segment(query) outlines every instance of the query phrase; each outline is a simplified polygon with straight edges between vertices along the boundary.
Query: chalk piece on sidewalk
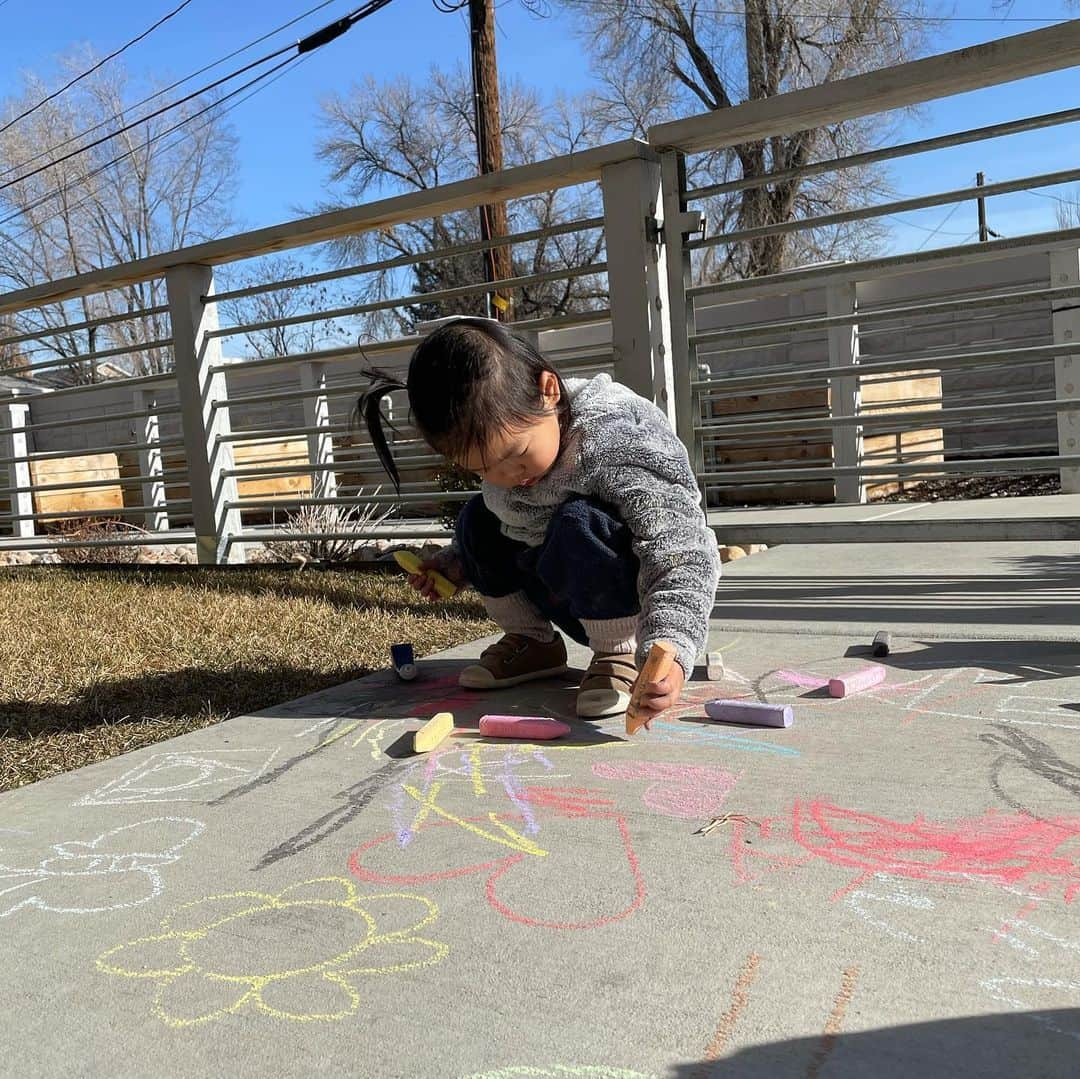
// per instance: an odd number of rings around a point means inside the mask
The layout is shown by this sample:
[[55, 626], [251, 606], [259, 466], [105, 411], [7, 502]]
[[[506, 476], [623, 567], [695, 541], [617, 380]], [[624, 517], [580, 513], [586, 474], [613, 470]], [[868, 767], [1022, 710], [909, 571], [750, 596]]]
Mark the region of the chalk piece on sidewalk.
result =
[[452, 713], [446, 712], [439, 712], [414, 733], [414, 751], [418, 753], [427, 752], [437, 747], [454, 730], [454, 719]]
[[458, 590], [457, 586], [443, 575], [434, 570], [421, 570], [421, 561], [416, 555], [408, 551], [395, 551], [393, 556], [398, 565], [409, 574], [424, 574], [431, 580], [437, 592], [441, 598], [446, 599], [453, 597]]
[[708, 653], [707, 658], [707, 677], [709, 681], [719, 681], [724, 679], [726, 675], [722, 653], [718, 651]]
[[890, 631], [885, 630], [880, 630], [875, 634], [872, 645], [872, 653], [874, 657], [879, 658], [887, 657], [890, 653], [891, 637]]
[[677, 654], [675, 647], [667, 642], [659, 641], [652, 645], [642, 669], [633, 687], [630, 702], [626, 712], [626, 733], [631, 736], [652, 720], [652, 715], [641, 719], [638, 714], [641, 696], [646, 685], [650, 683], [663, 681], [671, 669]]
[[722, 700], [709, 701], [704, 705], [708, 718], [721, 722], [774, 727], [790, 727], [793, 722], [793, 711], [791, 706], [752, 701]]
[[839, 678], [832, 678], [829, 682], [829, 694], [835, 698], [842, 698], [874, 687], [882, 683], [887, 675], [886, 668], [875, 665]]
[[571, 726], [552, 718], [542, 717], [526, 717], [499, 715], [485, 715], [480, 719], [479, 728], [481, 734], [489, 737], [531, 740], [542, 740], [558, 738], [571, 733]]

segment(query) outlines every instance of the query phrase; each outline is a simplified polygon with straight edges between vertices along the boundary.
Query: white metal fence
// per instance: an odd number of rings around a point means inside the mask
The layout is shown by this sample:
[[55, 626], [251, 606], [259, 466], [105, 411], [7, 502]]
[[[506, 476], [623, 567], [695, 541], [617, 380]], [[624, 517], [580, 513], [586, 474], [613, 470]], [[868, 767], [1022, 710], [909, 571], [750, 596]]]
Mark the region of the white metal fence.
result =
[[[393, 502], [420, 516], [383, 534], [426, 536], [443, 531], [430, 517], [437, 505], [466, 495], [438, 490], [431, 473], [441, 462], [419, 440], [398, 400], [395, 450], [403, 467], [402, 495], [378, 492], [374, 453], [349, 419], [366, 363], [401, 368], [418, 336], [297, 351], [237, 364], [226, 359], [232, 342], [259, 331], [322, 325], [424, 305], [425, 311], [496, 291], [512, 295], [555, 282], [594, 281], [608, 303], [517, 323], [567, 372], [604, 369], [663, 408], [688, 447], [719, 530], [729, 528], [725, 505], [827, 499], [858, 506], [875, 489], [935, 476], [1003, 471], [1060, 473], [1064, 492], [1080, 489], [1074, 356], [1080, 346], [1080, 228], [798, 269], [744, 280], [700, 280], [704, 253], [768, 238], [1080, 180], [1080, 167], [1030, 175], [719, 235], [702, 232], [710, 199], [737, 190], [923, 155], [1053, 127], [1072, 132], [1080, 107], [1018, 119], [708, 188], [686, 189], [687, 160], [692, 156], [1073, 66], [1080, 57], [1080, 23], [1073, 23], [652, 129], [647, 143], [631, 140], [466, 181], [283, 224], [0, 296], [0, 348], [20, 355], [4, 381], [26, 378], [26, 388], [0, 389], [0, 527], [10, 545], [28, 548], [90, 540], [56, 539], [57, 523], [86, 517], [86, 509], [41, 508], [51, 493], [119, 487], [125, 516], [150, 530], [131, 543], [195, 541], [201, 563], [241, 561], [248, 542], [297, 536], [266, 524], [289, 508]], [[554, 229], [523, 231], [497, 242], [522, 251], [553, 236], [602, 236], [598, 261], [423, 293], [398, 292], [276, 317], [229, 322], [228, 301], [331, 282], [351, 287], [383, 274], [479, 252], [492, 245], [476, 242], [226, 290], [215, 287], [216, 267], [475, 208], [497, 199], [510, 203], [552, 190], [574, 191], [591, 211]], [[38, 393], [32, 377], [77, 365], [85, 371], [137, 357], [154, 373]], [[45, 463], [113, 455], [120, 465], [108, 476], [48, 478]], [[167, 301], [115, 315], [118, 305], [95, 302], [131, 287]], [[987, 532], [952, 520], [938, 534], [975, 540]], [[285, 460], [258, 457], [267, 443], [293, 445]], [[267, 491], [288, 476], [298, 480], [293, 492]], [[1074, 533], [1062, 512], [1054, 534]], [[851, 538], [838, 528], [821, 538]]]

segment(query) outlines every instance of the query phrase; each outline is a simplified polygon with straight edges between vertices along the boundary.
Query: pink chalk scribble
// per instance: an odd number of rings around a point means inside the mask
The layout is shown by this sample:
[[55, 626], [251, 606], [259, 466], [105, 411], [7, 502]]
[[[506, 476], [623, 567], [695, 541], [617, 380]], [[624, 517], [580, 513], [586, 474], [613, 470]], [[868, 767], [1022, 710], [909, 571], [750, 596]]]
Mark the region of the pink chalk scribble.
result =
[[717, 767], [649, 762], [596, 762], [591, 768], [596, 777], [625, 781], [652, 781], [642, 796], [643, 804], [662, 815], [682, 819], [696, 819], [715, 815], [739, 779], [739, 775]]
[[[743, 883], [759, 879], [764, 873], [803, 866], [818, 858], [855, 871], [854, 877], [831, 897], [836, 901], [879, 873], [932, 882], [964, 884], [977, 881], [996, 886], [1050, 887], [1057, 881], [1067, 903], [1080, 893], [1080, 864], [1075, 856], [1080, 847], [1080, 818], [1059, 818], [1044, 821], [1022, 813], [1003, 814], [991, 809], [979, 817], [935, 823], [918, 814], [911, 822], [896, 821], [819, 800], [795, 803], [790, 820], [772, 817], [761, 823], [756, 841], [747, 844], [747, 824], [738, 825], [732, 834], [730, 850], [737, 878]], [[802, 852], [793, 854], [792, 845]]]
[[788, 670], [778, 670], [774, 673], [779, 680], [788, 684], [804, 688], [817, 689], [827, 687], [829, 683], [829, 678], [811, 674]]

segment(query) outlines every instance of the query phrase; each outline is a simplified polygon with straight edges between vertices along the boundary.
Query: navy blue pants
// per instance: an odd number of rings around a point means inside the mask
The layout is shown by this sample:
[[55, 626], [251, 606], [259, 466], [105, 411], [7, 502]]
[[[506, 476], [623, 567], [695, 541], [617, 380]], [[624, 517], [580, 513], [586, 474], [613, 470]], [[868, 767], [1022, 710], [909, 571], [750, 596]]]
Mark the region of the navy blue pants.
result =
[[498, 520], [478, 495], [464, 505], [456, 524], [457, 544], [467, 578], [481, 595], [500, 598], [522, 590], [543, 615], [579, 643], [589, 643], [581, 619], [597, 620], [628, 617], [640, 611], [637, 586], [639, 563], [632, 549], [632, 533], [609, 507], [584, 497], [570, 498], [555, 511], [542, 544], [534, 548], [503, 536]]

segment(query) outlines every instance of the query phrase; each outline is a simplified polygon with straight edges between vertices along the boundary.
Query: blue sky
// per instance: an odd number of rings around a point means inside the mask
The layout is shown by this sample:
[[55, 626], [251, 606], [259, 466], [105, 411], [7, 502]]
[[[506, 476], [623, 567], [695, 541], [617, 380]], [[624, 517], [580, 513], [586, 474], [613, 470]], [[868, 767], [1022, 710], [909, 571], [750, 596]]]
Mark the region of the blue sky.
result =
[[[468, 38], [464, 14], [441, 14], [429, 0], [396, 0], [231, 113], [240, 138], [240, 185], [235, 209], [243, 227], [255, 227], [291, 218], [294, 206], [314, 204], [321, 192], [325, 172], [313, 153], [318, 136], [318, 103], [327, 93], [346, 92], [353, 81], [368, 73], [380, 79], [425, 72], [433, 62], [448, 68], [467, 57]], [[44, 6], [31, 0], [0, 0], [0, 38], [6, 45], [0, 95], [17, 89], [19, 69], [49, 74], [58, 54], [83, 42], [107, 53], [175, 6], [177, 0], [51, 0]], [[232, 3], [197, 0], [125, 55], [132, 73], [178, 78], [312, 7], [317, 0], [242, 0]], [[989, 181], [1076, 166], [1074, 128], [1058, 128], [894, 164], [891, 174], [898, 193], [912, 195], [967, 185], [980, 167]], [[574, 92], [590, 85], [590, 70], [565, 14], [539, 20], [513, 0], [498, 5], [500, 69], [544, 90]], [[903, 120], [903, 138], [916, 138], [1080, 104], [1080, 75], [1074, 70], [932, 104]], [[946, 220], [950, 206], [909, 215], [895, 226], [894, 243], [903, 248], [961, 242], [975, 229], [974, 206], [962, 205]], [[990, 225], [1007, 235], [1053, 227], [1053, 201], [1022, 193], [990, 202]], [[939, 52], [1036, 28], [1043, 23], [995, 20], [984, 22], [951, 21], [935, 36], [928, 51]], [[339, 0], [246, 56], [254, 56], [311, 31], [355, 7], [359, 0]], [[1043, 20], [1069, 17], [1064, 0], [1017, 0], [1011, 13], [1014, 20], [1037, 11]], [[993, 16], [992, 0], [958, 0], [939, 9], [966, 19]]]

